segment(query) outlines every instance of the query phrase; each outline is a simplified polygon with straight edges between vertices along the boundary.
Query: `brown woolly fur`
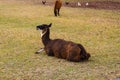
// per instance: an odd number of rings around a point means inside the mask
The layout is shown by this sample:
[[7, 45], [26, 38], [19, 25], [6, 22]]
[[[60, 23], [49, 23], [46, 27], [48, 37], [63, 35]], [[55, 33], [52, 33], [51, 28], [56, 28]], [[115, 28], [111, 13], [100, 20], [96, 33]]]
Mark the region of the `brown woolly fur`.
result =
[[54, 12], [55, 17], [56, 16], [60, 16], [60, 12], [59, 14], [60, 10], [60, 9], [62, 5], [62, 1], [61, 0], [57, 0], [55, 1]]
[[46, 48], [44, 48], [47, 55], [50, 56], [54, 56], [59, 58], [66, 59], [70, 61], [78, 62], [81, 61], [88, 60], [90, 56], [90, 54], [86, 52], [85, 48], [80, 44], [75, 43], [70, 41], [66, 41], [62, 39], [57, 39], [51, 40], [49, 37], [50, 33], [50, 29], [49, 28], [51, 27], [52, 23], [48, 25], [46, 24], [41, 25], [37, 26], [37, 30], [40, 29], [38, 30], [42, 30], [42, 34], [41, 38], [42, 36], [42, 41], [45, 47]]

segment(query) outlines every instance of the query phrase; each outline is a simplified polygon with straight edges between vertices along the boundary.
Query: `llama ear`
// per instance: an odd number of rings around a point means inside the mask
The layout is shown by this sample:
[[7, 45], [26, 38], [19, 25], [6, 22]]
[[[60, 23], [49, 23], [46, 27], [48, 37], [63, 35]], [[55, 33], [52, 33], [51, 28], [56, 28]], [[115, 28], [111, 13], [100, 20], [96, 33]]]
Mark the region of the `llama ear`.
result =
[[52, 23], [51, 24], [50, 22], [49, 27], [51, 27]]

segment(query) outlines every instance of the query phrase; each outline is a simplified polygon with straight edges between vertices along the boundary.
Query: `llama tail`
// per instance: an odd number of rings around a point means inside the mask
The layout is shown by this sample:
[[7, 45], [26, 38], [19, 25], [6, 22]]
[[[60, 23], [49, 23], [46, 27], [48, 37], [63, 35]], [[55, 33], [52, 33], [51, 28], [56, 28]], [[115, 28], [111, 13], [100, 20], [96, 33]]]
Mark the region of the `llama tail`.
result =
[[91, 55], [90, 54], [86, 52], [85, 48], [80, 44], [77, 44], [81, 50], [80, 55], [81, 55], [81, 59], [79, 60], [88, 60], [90, 56], [91, 58]]

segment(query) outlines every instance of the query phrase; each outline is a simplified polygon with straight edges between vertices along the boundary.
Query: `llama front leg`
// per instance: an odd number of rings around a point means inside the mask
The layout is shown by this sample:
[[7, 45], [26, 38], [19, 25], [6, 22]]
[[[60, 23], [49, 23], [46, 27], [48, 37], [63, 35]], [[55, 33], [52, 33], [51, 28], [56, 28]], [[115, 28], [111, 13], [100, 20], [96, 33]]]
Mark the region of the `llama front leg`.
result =
[[49, 56], [54, 56], [54, 54], [52, 50], [46, 49], [45, 50], [46, 54]]
[[44, 48], [41, 48], [41, 49], [35, 52], [35, 54], [38, 54], [44, 51]]

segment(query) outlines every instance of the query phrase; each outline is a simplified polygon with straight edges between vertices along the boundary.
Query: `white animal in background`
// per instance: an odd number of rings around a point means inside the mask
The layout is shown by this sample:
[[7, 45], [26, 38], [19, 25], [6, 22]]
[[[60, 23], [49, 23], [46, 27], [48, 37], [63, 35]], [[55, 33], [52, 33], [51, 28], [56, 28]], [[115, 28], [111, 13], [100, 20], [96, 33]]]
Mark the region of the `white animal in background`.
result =
[[79, 2], [76, 4], [79, 6], [81, 6], [81, 3]]
[[90, 4], [88, 2], [84, 5], [88, 6]]

